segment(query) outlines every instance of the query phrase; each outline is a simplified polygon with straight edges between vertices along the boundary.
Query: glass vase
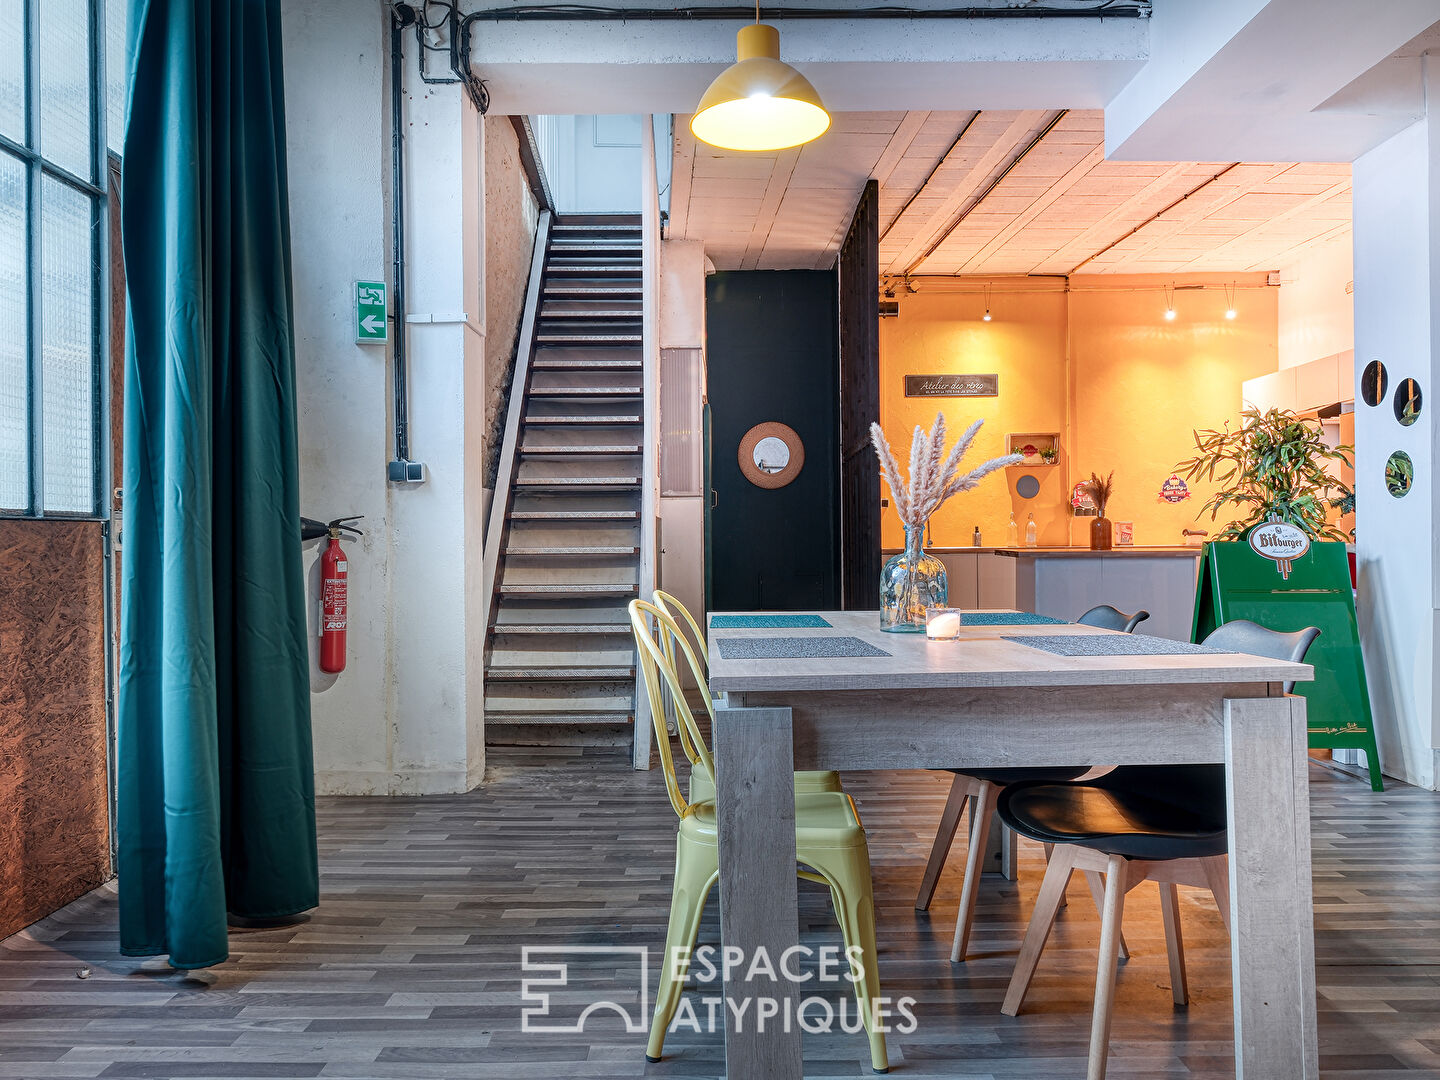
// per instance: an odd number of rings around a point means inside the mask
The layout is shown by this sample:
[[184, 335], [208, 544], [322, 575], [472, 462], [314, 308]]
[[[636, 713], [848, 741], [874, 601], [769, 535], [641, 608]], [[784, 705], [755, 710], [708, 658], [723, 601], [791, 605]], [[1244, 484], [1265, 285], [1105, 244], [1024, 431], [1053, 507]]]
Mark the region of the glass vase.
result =
[[881, 630], [888, 632], [925, 632], [927, 608], [947, 606], [948, 591], [945, 567], [941, 560], [925, 552], [922, 547], [924, 527], [905, 527], [905, 550], [889, 559], [883, 567], [880, 580]]
[[1090, 524], [1090, 550], [1095, 551], [1107, 551], [1112, 550], [1113, 538], [1113, 524], [1108, 518], [1101, 516], [1094, 518]]

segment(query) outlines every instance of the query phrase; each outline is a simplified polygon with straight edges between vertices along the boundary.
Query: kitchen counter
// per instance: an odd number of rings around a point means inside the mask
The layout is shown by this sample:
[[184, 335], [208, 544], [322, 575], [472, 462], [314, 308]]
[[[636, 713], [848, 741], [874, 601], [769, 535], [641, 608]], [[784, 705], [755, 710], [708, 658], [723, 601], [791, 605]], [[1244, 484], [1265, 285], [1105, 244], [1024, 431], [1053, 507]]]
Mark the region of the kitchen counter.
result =
[[[1108, 551], [1093, 551], [1087, 547], [991, 547], [987, 546], [925, 547], [926, 552], [934, 555], [991, 554], [1012, 557], [1047, 557], [1132, 556], [1151, 557], [1180, 556], [1194, 558], [1200, 555], [1202, 548], [1197, 545], [1176, 545], [1172, 546], [1117, 546]], [[898, 549], [883, 551], [885, 558], [898, 553]]]

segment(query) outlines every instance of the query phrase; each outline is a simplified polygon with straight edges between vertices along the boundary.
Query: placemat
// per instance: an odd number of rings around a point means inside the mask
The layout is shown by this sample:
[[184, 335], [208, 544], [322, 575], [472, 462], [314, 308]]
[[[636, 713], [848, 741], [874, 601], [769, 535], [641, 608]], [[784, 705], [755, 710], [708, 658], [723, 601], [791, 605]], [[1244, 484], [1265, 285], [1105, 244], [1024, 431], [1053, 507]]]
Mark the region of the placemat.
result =
[[827, 628], [833, 625], [819, 615], [801, 614], [753, 614], [727, 615], [721, 614], [712, 616], [710, 625], [714, 628]]
[[860, 639], [848, 636], [818, 637], [749, 637], [721, 638], [714, 642], [724, 660], [739, 660], [801, 658], [882, 657], [892, 655]]
[[1025, 612], [963, 612], [961, 616], [962, 625], [979, 626], [1024, 625], [1034, 625], [1049, 624], [1068, 625], [1066, 620]]
[[1095, 634], [1091, 635], [1007, 636], [1004, 640], [1063, 656], [1104, 656], [1218, 654], [1220, 650], [1184, 642], [1138, 634]]

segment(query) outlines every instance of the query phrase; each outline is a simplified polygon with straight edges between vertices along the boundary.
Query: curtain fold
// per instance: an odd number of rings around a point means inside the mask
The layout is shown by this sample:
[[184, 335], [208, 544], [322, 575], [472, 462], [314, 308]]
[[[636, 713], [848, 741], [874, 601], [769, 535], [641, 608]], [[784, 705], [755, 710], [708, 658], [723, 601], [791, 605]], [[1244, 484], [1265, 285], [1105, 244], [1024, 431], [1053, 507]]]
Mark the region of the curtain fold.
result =
[[168, 954], [175, 968], [206, 967], [227, 959], [227, 912], [251, 918], [285, 918], [318, 904], [304, 584], [300, 545], [290, 259], [279, 0], [132, 0], [129, 23], [130, 91], [123, 159], [122, 239], [129, 301], [125, 382], [122, 596], [118, 718], [118, 861], [121, 951], [127, 955]]

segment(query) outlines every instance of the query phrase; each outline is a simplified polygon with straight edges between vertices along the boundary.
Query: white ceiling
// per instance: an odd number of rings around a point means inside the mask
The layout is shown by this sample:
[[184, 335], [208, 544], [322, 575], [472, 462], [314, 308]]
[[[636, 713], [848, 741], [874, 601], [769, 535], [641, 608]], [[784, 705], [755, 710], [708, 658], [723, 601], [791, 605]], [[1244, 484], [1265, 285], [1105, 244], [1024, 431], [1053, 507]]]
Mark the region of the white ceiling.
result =
[[670, 236], [704, 240], [707, 254], [720, 269], [825, 268], [832, 263], [866, 179], [880, 182], [881, 271], [890, 275], [1240, 272], [1272, 269], [1292, 262], [1306, 246], [1339, 235], [1350, 228], [1350, 166], [1333, 164], [1105, 161], [1103, 115], [1099, 110], [840, 113], [828, 134], [803, 148], [772, 154], [735, 153], [697, 143], [688, 133], [688, 117], [676, 117]]

